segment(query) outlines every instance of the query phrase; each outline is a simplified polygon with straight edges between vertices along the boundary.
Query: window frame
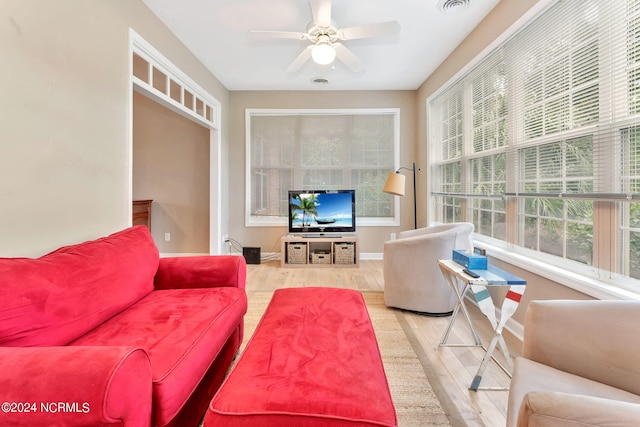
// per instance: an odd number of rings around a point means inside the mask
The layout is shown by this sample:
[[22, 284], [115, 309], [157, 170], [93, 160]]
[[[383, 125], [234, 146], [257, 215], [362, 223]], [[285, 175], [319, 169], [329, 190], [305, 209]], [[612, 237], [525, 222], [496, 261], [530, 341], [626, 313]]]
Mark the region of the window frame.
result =
[[[400, 108], [391, 107], [386, 108], [308, 109], [273, 109], [251, 108], [245, 109], [245, 227], [288, 227], [288, 220], [286, 216], [274, 216], [262, 217], [251, 214], [252, 185], [251, 176], [252, 165], [251, 152], [251, 120], [253, 116], [265, 116], [272, 115], [276, 116], [327, 115], [337, 116], [342, 115], [348, 116], [361, 115], [393, 115], [393, 168], [392, 172], [400, 167]], [[394, 215], [389, 217], [365, 217], [357, 216], [356, 221], [356, 227], [385, 226], [400, 226], [400, 197], [392, 197], [392, 206]]]
[[[594, 266], [577, 263], [568, 267], [566, 259], [527, 249], [518, 245], [518, 197], [516, 188], [508, 188], [505, 202], [505, 209], [507, 217], [507, 239], [501, 240], [476, 235], [476, 244], [498, 259], [514, 264], [561, 284], [601, 299], [640, 299], [640, 280], [621, 276], [621, 263], [625, 248], [619, 240], [624, 240], [618, 231], [622, 221], [620, 212], [626, 209], [624, 200], [617, 193], [616, 182], [610, 179], [603, 188], [594, 189], [601, 194], [594, 196], [593, 222], [594, 232], [593, 240], [594, 252]], [[443, 204], [436, 199], [453, 195], [445, 195], [436, 187], [438, 180], [436, 169], [451, 159], [440, 159], [437, 133], [432, 126], [435, 116], [432, 106], [433, 100], [452, 87], [468, 79], [481, 64], [535, 18], [556, 4], [556, 0], [542, 1], [440, 88], [426, 99], [426, 133], [431, 172], [427, 195], [429, 203], [429, 222], [439, 221], [443, 216], [438, 210]], [[504, 149], [508, 160], [508, 187], [516, 172], [509, 169], [518, 156], [518, 152], [525, 147], [540, 144], [540, 140], [553, 141], [568, 140], [590, 135], [590, 126], [536, 137], [534, 142], [517, 137], [518, 143], [512, 143]], [[613, 140], [621, 138], [621, 133], [629, 127], [640, 123], [636, 116], [628, 119], [612, 119], [608, 132], [594, 132], [594, 143], [603, 136]], [[468, 189], [457, 196], [462, 199], [463, 212], [461, 220], [470, 220], [470, 207], [474, 202]], [[465, 141], [466, 152], [461, 156], [463, 170], [469, 169], [470, 160], [476, 157], [466, 145], [470, 143]], [[523, 124], [517, 116], [511, 119], [510, 131], [516, 129], [523, 132]], [[618, 97], [625, 93], [616, 87], [605, 93], [604, 97]], [[594, 169], [593, 181], [598, 182], [603, 171]], [[604, 227], [596, 232], [596, 224], [611, 223], [610, 227]], [[593, 128], [603, 127], [600, 117]], [[612, 79], [616, 85], [627, 85], [617, 79]], [[603, 86], [613, 83], [600, 80]], [[599, 99], [600, 109], [606, 100]], [[462, 176], [470, 183], [468, 173]], [[469, 97], [469, 93], [463, 93], [462, 97]], [[607, 191], [613, 195], [608, 199]], [[604, 54], [613, 55], [614, 51]], [[614, 168], [620, 166], [614, 162]]]

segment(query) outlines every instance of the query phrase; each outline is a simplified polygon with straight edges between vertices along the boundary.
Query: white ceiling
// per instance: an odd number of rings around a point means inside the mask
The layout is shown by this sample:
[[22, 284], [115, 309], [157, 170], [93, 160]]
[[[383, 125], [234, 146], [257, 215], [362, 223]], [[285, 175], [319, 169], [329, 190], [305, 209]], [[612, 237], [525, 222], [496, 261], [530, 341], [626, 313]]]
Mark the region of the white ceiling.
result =
[[[500, 0], [447, 0], [452, 4], [469, 3], [465, 6], [452, 7], [450, 13], [443, 13], [438, 6], [439, 0], [333, 0], [331, 11], [334, 26], [339, 28], [397, 20], [401, 28], [399, 35], [373, 39], [347, 40], [342, 43], [364, 62], [364, 71], [353, 73], [338, 60], [331, 65], [322, 66], [309, 61], [296, 73], [285, 73], [286, 68], [309, 43], [308, 41], [266, 38], [249, 32], [253, 30], [271, 30], [303, 32], [312, 20], [310, 0], [142, 0], [152, 11], [200, 60], [221, 82], [228, 90], [416, 90], [437, 67], [490, 11]], [[326, 78], [330, 83], [321, 85], [311, 82], [316, 78]]]

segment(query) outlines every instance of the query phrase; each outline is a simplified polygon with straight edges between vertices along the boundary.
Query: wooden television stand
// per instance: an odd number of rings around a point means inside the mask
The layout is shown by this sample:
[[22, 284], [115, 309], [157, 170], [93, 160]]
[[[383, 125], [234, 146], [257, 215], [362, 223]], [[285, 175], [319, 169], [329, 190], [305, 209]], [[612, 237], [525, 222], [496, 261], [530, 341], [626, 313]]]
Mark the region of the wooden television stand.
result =
[[359, 250], [357, 237], [353, 236], [343, 236], [329, 233], [325, 235], [321, 234], [310, 236], [290, 234], [281, 238], [281, 267], [359, 267]]

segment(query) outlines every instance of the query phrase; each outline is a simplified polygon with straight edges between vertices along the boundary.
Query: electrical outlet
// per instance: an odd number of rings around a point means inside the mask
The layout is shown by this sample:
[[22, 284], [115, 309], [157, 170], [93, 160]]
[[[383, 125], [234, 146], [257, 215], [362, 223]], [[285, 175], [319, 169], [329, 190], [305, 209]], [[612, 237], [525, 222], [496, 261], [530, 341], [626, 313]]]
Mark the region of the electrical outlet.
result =
[[170, 233], [165, 233], [164, 238], [165, 241], [169, 241], [171, 240], [171, 236]]
[[390, 235], [390, 239], [392, 240], [396, 240], [396, 233], [391, 233]]
[[222, 243], [225, 244], [228, 242], [228, 236], [229, 235], [225, 234], [223, 235], [222, 236]]

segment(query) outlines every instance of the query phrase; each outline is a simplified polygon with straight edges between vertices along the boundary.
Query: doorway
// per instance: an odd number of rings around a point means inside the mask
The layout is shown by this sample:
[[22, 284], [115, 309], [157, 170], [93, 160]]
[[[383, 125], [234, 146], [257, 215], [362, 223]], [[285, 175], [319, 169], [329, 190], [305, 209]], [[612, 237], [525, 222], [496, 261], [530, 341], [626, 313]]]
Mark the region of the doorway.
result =
[[[152, 218], [152, 233], [162, 255], [187, 254], [217, 254], [222, 252], [221, 234], [220, 124], [220, 103], [192, 80], [152, 46], [130, 28], [130, 89], [130, 202], [136, 197], [154, 199], [150, 181], [145, 184], [146, 176], [172, 189], [174, 203], [153, 203]], [[205, 160], [207, 164], [191, 172], [189, 164], [194, 161], [200, 166]], [[202, 223], [202, 216], [208, 217], [208, 226]], [[149, 154], [149, 161], [141, 160]], [[136, 143], [134, 148], [134, 133], [136, 138]], [[136, 179], [134, 184], [134, 166]], [[208, 204], [208, 210], [202, 204]]]
[[179, 115], [140, 93], [133, 92], [133, 173], [132, 186], [133, 200], [152, 200], [151, 221], [151, 233], [160, 253], [169, 255], [184, 254], [209, 254], [209, 196], [210, 192], [209, 185], [209, 129]]

